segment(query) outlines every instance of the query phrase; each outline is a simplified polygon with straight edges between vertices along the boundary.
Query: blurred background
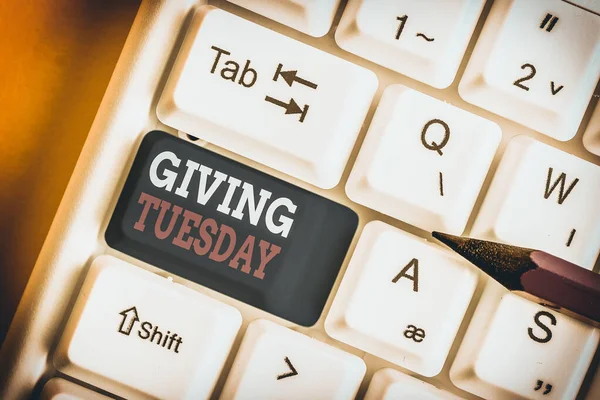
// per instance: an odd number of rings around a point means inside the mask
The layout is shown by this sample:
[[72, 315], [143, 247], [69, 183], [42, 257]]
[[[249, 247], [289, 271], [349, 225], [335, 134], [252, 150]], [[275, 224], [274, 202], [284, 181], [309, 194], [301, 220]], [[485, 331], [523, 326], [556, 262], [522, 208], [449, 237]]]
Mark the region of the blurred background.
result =
[[0, 25], [3, 29], [0, 38], [0, 318], [0, 346], [3, 340], [76, 162], [136, 13], [140, 0], [1, 0], [0, 5]]

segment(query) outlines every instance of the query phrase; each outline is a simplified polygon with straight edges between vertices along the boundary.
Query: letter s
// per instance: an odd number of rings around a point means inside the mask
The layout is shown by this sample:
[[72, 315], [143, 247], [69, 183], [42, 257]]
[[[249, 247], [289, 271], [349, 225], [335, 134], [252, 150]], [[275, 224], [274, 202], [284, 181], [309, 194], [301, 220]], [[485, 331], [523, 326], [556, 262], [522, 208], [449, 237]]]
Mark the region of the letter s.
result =
[[557, 322], [555, 317], [550, 313], [546, 311], [540, 311], [535, 314], [534, 319], [535, 324], [545, 332], [546, 336], [542, 338], [535, 335], [531, 327], [528, 328], [528, 334], [531, 339], [539, 343], [546, 343], [550, 341], [552, 337], [552, 332], [540, 319], [541, 316], [545, 316], [549, 318], [551, 325], [555, 326]]
[[179, 167], [181, 161], [173, 152], [167, 151], [163, 151], [154, 158], [150, 167], [149, 176], [152, 183], [155, 187], [160, 188], [164, 187], [167, 191], [171, 191], [175, 183], [177, 176], [177, 172], [170, 170], [165, 168], [162, 174], [165, 177], [159, 177], [157, 173], [158, 168], [162, 161], [166, 160], [170, 161], [173, 167]]
[[145, 335], [142, 334], [142, 331], [138, 331], [138, 334], [140, 338], [144, 339], [148, 339], [150, 336], [150, 332], [152, 328], [152, 324], [150, 322], [146, 321], [141, 324], [141, 328], [143, 331], [143, 332]]

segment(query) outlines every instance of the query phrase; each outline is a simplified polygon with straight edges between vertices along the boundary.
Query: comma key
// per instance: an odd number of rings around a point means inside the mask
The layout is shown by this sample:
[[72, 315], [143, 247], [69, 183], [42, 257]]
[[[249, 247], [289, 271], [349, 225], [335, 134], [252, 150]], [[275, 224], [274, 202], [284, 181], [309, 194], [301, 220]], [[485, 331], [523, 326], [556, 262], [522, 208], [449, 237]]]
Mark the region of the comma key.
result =
[[325, 323], [325, 329], [330, 336], [338, 340], [425, 376], [434, 376], [440, 372], [476, 286], [476, 275], [466, 262], [436, 245], [425, 241], [379, 221], [368, 223], [363, 231]]
[[376, 372], [370, 382], [367, 393], [365, 395], [364, 400], [389, 400], [408, 399], [431, 400], [459, 400], [460, 398], [440, 389], [428, 383], [390, 368], [385, 368]]
[[148, 397], [166, 399], [196, 398], [205, 399], [209, 397], [215, 384], [241, 324], [241, 314], [236, 309], [193, 290], [110, 256], [100, 256], [93, 262], [59, 343], [53, 362], [61, 372], [126, 398]]

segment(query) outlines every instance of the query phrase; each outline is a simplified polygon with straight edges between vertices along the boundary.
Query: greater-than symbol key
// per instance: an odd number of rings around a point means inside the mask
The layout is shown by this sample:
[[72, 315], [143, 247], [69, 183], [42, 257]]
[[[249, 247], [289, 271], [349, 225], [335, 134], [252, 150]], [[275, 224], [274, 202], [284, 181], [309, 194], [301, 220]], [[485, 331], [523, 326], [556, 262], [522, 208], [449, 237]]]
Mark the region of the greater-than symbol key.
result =
[[259, 319], [249, 324], [219, 398], [229, 400], [268, 399], [325, 399], [348, 400], [355, 399], [366, 370], [365, 362], [358, 357], [313, 338], [270, 321]]
[[277, 380], [281, 380], [287, 378], [297, 375], [298, 375], [298, 373], [296, 369], [293, 365], [288, 357], [285, 357], [284, 360], [288, 367], [289, 367], [290, 371], [279, 375], [277, 376]]

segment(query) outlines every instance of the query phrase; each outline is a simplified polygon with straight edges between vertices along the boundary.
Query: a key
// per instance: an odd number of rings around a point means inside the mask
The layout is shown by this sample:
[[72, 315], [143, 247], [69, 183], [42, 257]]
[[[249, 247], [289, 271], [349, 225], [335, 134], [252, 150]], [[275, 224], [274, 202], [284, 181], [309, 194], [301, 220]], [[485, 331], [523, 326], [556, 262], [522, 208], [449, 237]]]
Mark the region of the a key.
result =
[[586, 149], [590, 152], [599, 156], [600, 156], [600, 107], [597, 103], [590, 120], [587, 126], [583, 136], [583, 143]]
[[439, 230], [461, 234], [466, 224], [501, 138], [501, 131], [498, 125], [446, 103], [400, 85], [392, 85], [386, 89], [346, 186], [346, 193], [354, 201], [426, 230]]
[[440, 389], [430, 384], [390, 368], [386, 368], [380, 370], [375, 373], [370, 383], [366, 394], [364, 400], [390, 400], [407, 399], [430, 400], [459, 400], [460, 398]]
[[241, 315], [236, 309], [186, 287], [110, 256], [100, 256], [94, 262], [87, 276], [56, 351], [54, 363], [61, 372], [127, 398], [150, 397], [164, 399], [178, 399], [185, 398], [204, 399], [209, 397], [241, 324]]
[[314, 339], [266, 320], [255, 320], [248, 328], [220, 398], [224, 400], [283, 399], [312, 399], [335, 400], [354, 399], [367, 368], [362, 359]]
[[163, 123], [278, 170], [323, 188], [332, 188], [338, 183], [378, 85], [376, 76], [373, 72], [211, 6], [203, 6], [198, 9], [192, 21], [157, 107], [158, 117]]
[[62, 378], [52, 378], [45, 384], [40, 397], [40, 400], [110, 400], [110, 398], [78, 385]]
[[315, 37], [320, 37], [325, 35], [329, 30], [338, 7], [340, 0], [272, 0], [268, 1], [260, 0], [227, 0], [233, 3], [281, 23], [302, 32]]
[[433, 244], [378, 221], [368, 223], [361, 236], [325, 323], [325, 329], [331, 337], [425, 376], [434, 376], [440, 372], [476, 286], [476, 273], [463, 260]]
[[559, 0], [536, 1], [526, 0], [495, 1], [459, 86], [459, 91], [462, 98], [471, 103], [562, 141], [569, 140], [575, 135], [600, 75], [600, 16]]
[[600, 209], [597, 202], [600, 197], [600, 167], [530, 138], [519, 135], [511, 140], [505, 152], [472, 230], [473, 236], [484, 239], [504, 242], [523, 247], [539, 249], [565, 259], [588, 269], [592, 268], [600, 250]]
[[350, 52], [437, 88], [447, 88], [453, 81], [484, 4], [484, 0], [430, 0], [426, 1], [396, 0], [373, 1], [349, 0], [336, 32], [336, 41], [340, 47]]
[[492, 281], [487, 287], [450, 371], [451, 380], [459, 387], [484, 398], [502, 399], [574, 399], [577, 394], [595, 352], [600, 336], [598, 330], [583, 323], [506, 291]]
[[278, 316], [305, 326], [313, 325], [318, 319], [342, 264], [358, 223], [358, 217], [351, 209], [160, 131], [155, 131], [145, 135], [104, 237], [111, 247], [173, 273]]

